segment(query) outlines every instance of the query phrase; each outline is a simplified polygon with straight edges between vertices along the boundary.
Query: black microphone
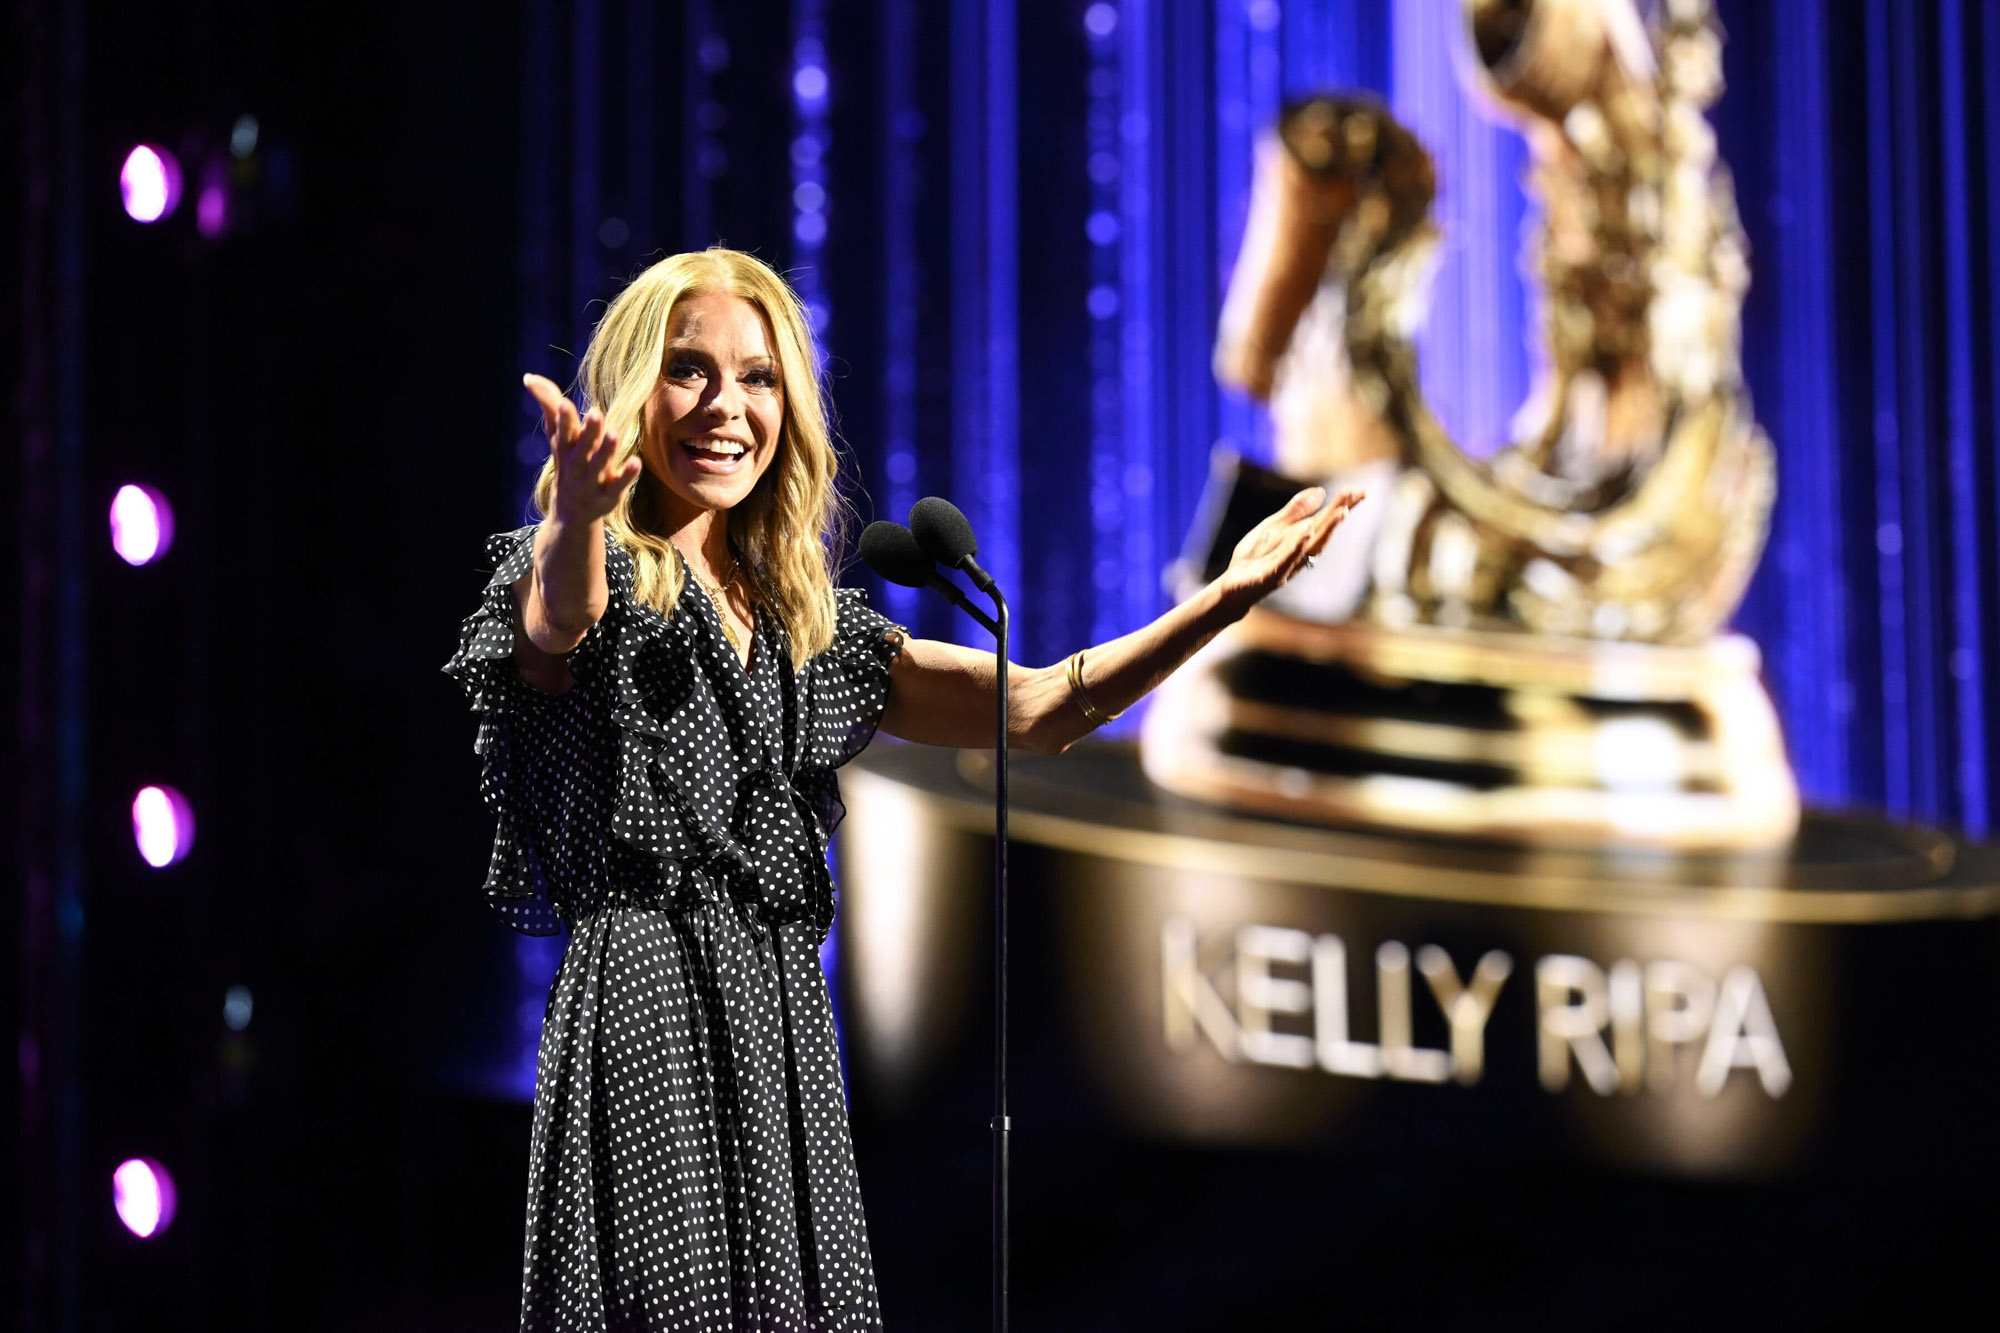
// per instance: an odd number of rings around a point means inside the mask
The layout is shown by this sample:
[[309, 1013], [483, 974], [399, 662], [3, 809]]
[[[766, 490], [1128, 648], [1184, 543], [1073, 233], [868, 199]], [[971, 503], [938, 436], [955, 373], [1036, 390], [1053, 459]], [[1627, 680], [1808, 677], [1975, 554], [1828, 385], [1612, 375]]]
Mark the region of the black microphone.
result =
[[962, 512], [947, 500], [933, 496], [919, 500], [909, 512], [910, 529], [921, 549], [935, 561], [966, 573], [980, 589], [990, 594], [995, 591], [995, 580], [976, 563], [977, 541], [970, 523]]
[[890, 582], [909, 587], [925, 587], [938, 577], [934, 562], [919, 546], [912, 532], [901, 525], [886, 521], [876, 521], [868, 525], [861, 535], [859, 546], [861, 557], [869, 567]]
[[902, 586], [934, 588], [971, 616], [990, 632], [998, 633], [995, 622], [967, 599], [962, 590], [939, 573], [931, 557], [922, 550], [911, 531], [901, 525], [886, 521], [877, 521], [866, 526], [859, 541], [860, 553], [865, 563], [884, 579]]

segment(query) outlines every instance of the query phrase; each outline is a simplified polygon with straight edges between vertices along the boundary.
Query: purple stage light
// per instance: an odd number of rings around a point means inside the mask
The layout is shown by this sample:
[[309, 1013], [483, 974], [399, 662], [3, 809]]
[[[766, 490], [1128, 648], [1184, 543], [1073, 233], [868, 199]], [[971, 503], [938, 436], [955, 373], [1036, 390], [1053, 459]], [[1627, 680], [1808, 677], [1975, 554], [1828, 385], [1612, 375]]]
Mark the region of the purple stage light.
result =
[[181, 173], [177, 161], [169, 151], [154, 145], [140, 144], [131, 150], [124, 162], [120, 177], [123, 204], [129, 216], [140, 223], [153, 223], [170, 215], [178, 205], [181, 192]]
[[125, 1161], [116, 1168], [113, 1179], [115, 1209], [120, 1219], [133, 1234], [143, 1239], [154, 1237], [167, 1229], [174, 1217], [176, 1201], [175, 1189], [170, 1175], [160, 1163], [151, 1159], [136, 1158]]
[[132, 804], [132, 817], [135, 841], [143, 859], [154, 868], [162, 868], [182, 860], [191, 849], [195, 834], [195, 823], [192, 807], [174, 787], [148, 786], [137, 792]]
[[796, 69], [793, 79], [793, 87], [796, 99], [802, 104], [812, 104], [825, 99], [828, 89], [828, 78], [824, 68], [815, 64], [803, 64]]
[[111, 541], [116, 553], [130, 565], [140, 566], [163, 557], [171, 547], [173, 535], [173, 518], [171, 508], [164, 496], [152, 488], [128, 483], [117, 491], [110, 512]]
[[228, 195], [224, 185], [220, 179], [207, 179], [203, 184], [198, 194], [196, 208], [197, 227], [202, 237], [213, 240], [222, 235], [228, 224]]

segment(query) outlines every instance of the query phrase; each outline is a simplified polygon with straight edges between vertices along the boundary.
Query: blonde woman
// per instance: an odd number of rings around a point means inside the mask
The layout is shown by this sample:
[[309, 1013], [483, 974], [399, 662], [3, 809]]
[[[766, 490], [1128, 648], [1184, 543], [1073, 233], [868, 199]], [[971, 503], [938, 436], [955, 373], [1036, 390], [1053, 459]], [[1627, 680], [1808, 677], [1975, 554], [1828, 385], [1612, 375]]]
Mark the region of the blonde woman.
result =
[[[584, 357], [582, 415], [548, 379], [527, 375], [552, 447], [534, 496], [541, 522], [489, 540], [497, 567], [446, 671], [463, 683], [480, 718], [481, 790], [498, 823], [487, 885], [489, 899], [518, 930], [570, 934], [545, 1014], [533, 1114], [522, 1329], [874, 1329], [881, 1326], [825, 984], [815, 958], [835, 909], [824, 849], [841, 810], [835, 773], [881, 729], [909, 740], [956, 746], [991, 745], [993, 656], [909, 636], [833, 582], [840, 512], [818, 358], [796, 295], [759, 259], [717, 248], [668, 258], [647, 269], [611, 303]], [[1244, 541], [1218, 581], [1150, 626], [1086, 653], [1087, 671], [1009, 669], [1013, 744], [1058, 752], [1134, 701], [1315, 554], [1358, 495], [1327, 504], [1308, 490]]]

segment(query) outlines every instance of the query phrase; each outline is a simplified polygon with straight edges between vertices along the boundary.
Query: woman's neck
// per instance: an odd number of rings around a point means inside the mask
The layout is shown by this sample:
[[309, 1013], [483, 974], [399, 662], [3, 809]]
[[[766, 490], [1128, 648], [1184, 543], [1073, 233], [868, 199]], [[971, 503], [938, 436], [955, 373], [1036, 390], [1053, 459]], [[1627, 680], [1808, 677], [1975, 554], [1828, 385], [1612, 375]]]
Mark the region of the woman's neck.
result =
[[730, 574], [734, 559], [729, 547], [727, 512], [720, 510], [696, 510], [690, 513], [669, 515], [667, 537], [703, 579], [712, 584], [719, 583]]

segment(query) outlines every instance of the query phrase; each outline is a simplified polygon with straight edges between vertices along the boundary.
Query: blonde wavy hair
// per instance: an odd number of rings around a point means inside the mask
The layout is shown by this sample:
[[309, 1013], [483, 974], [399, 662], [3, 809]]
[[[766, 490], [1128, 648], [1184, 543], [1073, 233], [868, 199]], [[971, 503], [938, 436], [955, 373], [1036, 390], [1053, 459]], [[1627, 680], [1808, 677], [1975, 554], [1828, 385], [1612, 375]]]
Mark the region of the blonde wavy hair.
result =
[[[721, 292], [741, 297], [762, 313], [772, 333], [785, 400], [777, 455], [752, 492], [728, 513], [728, 535], [755, 594], [786, 628], [794, 671], [833, 643], [835, 620], [832, 576], [850, 518], [834, 484], [839, 467], [823, 393], [820, 361], [800, 298], [774, 269], [749, 254], [719, 247], [667, 257], [647, 268], [613, 299], [590, 339], [577, 381], [586, 407], [597, 406], [618, 438], [620, 463], [639, 452], [650, 401], [662, 373], [672, 309], [683, 297], [700, 292]], [[668, 616], [681, 594], [682, 573], [661, 524], [663, 483], [644, 470], [606, 519], [606, 529], [634, 560], [637, 598]], [[532, 495], [537, 513], [546, 517], [553, 499], [554, 460], [545, 464]]]

